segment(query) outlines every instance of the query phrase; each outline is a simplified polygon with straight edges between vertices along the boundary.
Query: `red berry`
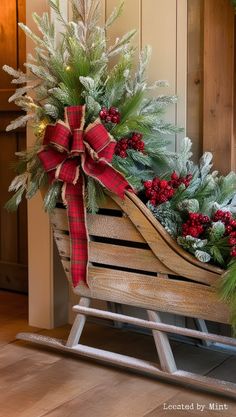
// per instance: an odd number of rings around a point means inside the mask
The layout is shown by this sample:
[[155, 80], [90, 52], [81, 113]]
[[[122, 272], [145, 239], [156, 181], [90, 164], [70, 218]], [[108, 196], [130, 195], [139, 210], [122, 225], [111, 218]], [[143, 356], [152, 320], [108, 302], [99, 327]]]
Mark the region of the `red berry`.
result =
[[228, 241], [229, 245], [234, 246], [236, 245], [236, 238], [230, 237]]
[[161, 180], [159, 185], [161, 189], [162, 188], [166, 188], [168, 185], [168, 181], [164, 180]]
[[124, 150], [120, 151], [119, 157], [120, 156], [122, 158], [126, 158], [127, 156], [127, 155], [126, 151], [122, 151]]
[[179, 177], [175, 171], [171, 174], [171, 179], [176, 181], [177, 179], [178, 181]]
[[101, 111], [100, 111], [99, 115], [102, 120], [105, 120], [108, 115], [108, 109], [106, 107], [102, 107]]
[[234, 247], [231, 251], [230, 253], [231, 257], [236, 257], [236, 247]]
[[234, 228], [236, 228], [236, 220], [231, 220], [230, 225], [231, 226]]
[[160, 179], [157, 177], [156, 176], [153, 180], [153, 186], [158, 186], [160, 182]]
[[227, 225], [225, 228], [226, 232], [226, 234], [230, 234], [232, 232], [232, 228], [231, 225]]
[[143, 183], [145, 188], [149, 189], [152, 188], [152, 180], [148, 180]]
[[115, 116], [119, 115], [119, 111], [116, 107], [112, 106], [111, 108], [110, 106], [109, 113], [110, 115]]
[[107, 124], [108, 123], [112, 121], [112, 117], [108, 115], [108, 117], [107, 115], [105, 120]]
[[112, 118], [111, 119], [112, 123], [117, 124], [121, 121], [120, 120], [119, 116], [115, 115], [110, 117]]
[[154, 198], [150, 200], [150, 204], [154, 206], [156, 205], [156, 199]]

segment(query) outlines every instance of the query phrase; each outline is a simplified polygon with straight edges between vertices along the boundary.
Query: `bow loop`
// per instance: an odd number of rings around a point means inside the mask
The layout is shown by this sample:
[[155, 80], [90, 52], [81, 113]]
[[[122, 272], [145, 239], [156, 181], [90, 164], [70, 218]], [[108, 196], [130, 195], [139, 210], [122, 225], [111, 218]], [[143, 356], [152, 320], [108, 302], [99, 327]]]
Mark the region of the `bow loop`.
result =
[[70, 143], [71, 133], [70, 129], [64, 122], [60, 121], [55, 125], [53, 130], [50, 130], [51, 138], [49, 142], [50, 146], [55, 148], [60, 152], [65, 152], [69, 153], [70, 147]]
[[58, 165], [56, 169], [55, 176], [56, 179], [69, 184], [76, 184], [78, 180], [79, 176], [79, 168], [77, 158], [72, 158], [64, 161], [59, 165]]
[[61, 153], [52, 148], [47, 148], [49, 149], [44, 149], [38, 153], [38, 156], [41, 161], [46, 172], [49, 172], [56, 169], [58, 165], [60, 165], [67, 157], [67, 153]]
[[65, 108], [65, 119], [66, 123], [70, 128], [72, 132], [77, 129], [83, 130], [84, 129], [85, 119], [85, 105], [83, 106], [69, 106]]

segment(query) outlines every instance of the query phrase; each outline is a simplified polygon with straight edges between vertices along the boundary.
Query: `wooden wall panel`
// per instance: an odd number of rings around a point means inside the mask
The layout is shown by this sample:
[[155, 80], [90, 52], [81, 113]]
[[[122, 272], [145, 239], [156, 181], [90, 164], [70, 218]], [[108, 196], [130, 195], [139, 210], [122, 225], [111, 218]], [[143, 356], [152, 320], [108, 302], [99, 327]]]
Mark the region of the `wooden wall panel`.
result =
[[234, 94], [233, 90], [234, 86], [234, 11], [230, 0], [205, 0], [204, 5], [204, 111], [203, 134], [203, 149], [210, 151], [214, 154], [215, 168], [219, 170], [223, 175], [231, 170], [233, 166], [233, 130]]
[[[0, 144], [1, 148], [0, 157], [0, 256], [0, 288], [3, 288], [20, 291], [27, 291], [27, 238], [26, 205], [22, 206], [17, 213], [8, 213], [3, 206], [10, 197], [8, 190], [9, 185], [15, 174], [11, 166], [15, 158], [14, 155], [16, 151], [25, 147], [25, 130], [21, 128], [21, 131], [7, 133], [5, 129], [9, 122], [20, 115], [17, 107], [13, 104], [8, 104], [8, 99], [15, 89], [11, 84], [11, 77], [0, 69], [1, 74], [0, 81]], [[7, 64], [15, 68], [22, 67], [25, 60], [25, 41], [22, 35], [18, 31], [17, 25], [19, 20], [25, 21], [25, 0], [2, 0], [0, 4], [0, 28], [1, 32], [0, 41], [1, 52], [0, 59], [0, 66]]]
[[[115, 23], [108, 32], [108, 36], [114, 41], [117, 37], [121, 37], [125, 33], [133, 29], [137, 29], [137, 33], [134, 39], [133, 43], [137, 49], [137, 54], [140, 50], [141, 46], [142, 33], [141, 24], [141, 16], [142, 8], [141, 10], [142, 0], [128, 0], [130, 1], [125, 1], [123, 14]], [[107, 19], [113, 10], [115, 6], [120, 4], [120, 0], [106, 0], [105, 7], [105, 14]]]
[[[187, 20], [187, 0], [142, 0], [142, 46], [148, 44], [152, 46], [153, 53], [149, 73], [150, 82], [160, 78], [168, 81], [170, 85], [168, 89], [160, 89], [160, 94], [176, 94], [179, 98], [178, 104], [170, 106], [166, 114], [166, 119], [179, 126], [185, 128], [186, 118], [186, 54], [187, 36], [186, 32]], [[171, 137], [171, 144], [170, 148], [173, 150], [177, 149], [179, 141], [175, 139], [185, 136], [185, 131], [176, 137]]]
[[187, 103], [188, 107], [187, 116], [187, 135], [193, 140], [193, 149], [194, 159], [197, 161], [202, 153], [203, 143], [203, 50], [204, 46], [203, 42], [204, 24], [203, 17], [204, 19], [204, 0], [188, 0], [188, 73], [187, 96]]
[[[125, 6], [124, 13], [109, 32], [111, 38], [121, 35], [126, 31], [137, 28], [138, 32], [135, 41], [137, 52], [146, 44], [150, 44], [153, 49], [153, 54], [149, 74], [150, 82], [159, 79], [169, 80], [170, 88], [160, 90], [160, 94], [179, 94], [180, 99], [179, 110], [175, 105], [168, 111], [167, 118], [173, 122], [181, 121], [181, 126], [185, 125], [184, 115], [185, 111], [184, 97], [186, 86], [186, 40], [185, 36], [187, 24], [186, 19], [186, 8], [187, 0], [125, 0]], [[48, 327], [54, 326], [59, 316], [55, 308], [56, 303], [53, 271], [57, 271], [54, 258], [54, 266], [50, 261], [52, 254], [52, 246], [50, 230], [48, 221], [41, 209], [42, 201], [39, 195], [29, 206], [29, 232], [30, 250], [29, 254], [30, 276], [30, 323], [37, 326]], [[28, 22], [32, 27], [31, 11], [36, 10], [40, 13], [42, 10], [46, 10], [46, 0], [27, 0], [27, 8]], [[114, 6], [121, 2], [117, 0], [102, 0], [102, 20], [109, 15]], [[42, 230], [44, 235], [43, 246], [44, 250], [41, 254], [41, 260], [38, 256], [37, 235], [42, 234]], [[27, 49], [29, 52], [32, 46], [29, 41]], [[32, 137], [30, 133], [27, 141], [31, 143]], [[172, 149], [176, 148], [174, 137], [173, 139]], [[68, 5], [68, 1], [64, 0], [63, 6]]]
[[4, 87], [5, 89], [10, 88], [10, 81], [9, 77], [6, 73], [2, 71], [2, 66], [5, 64], [15, 67], [17, 66], [17, 13], [16, 0], [1, 0], [0, 5], [0, 47], [1, 51], [0, 58], [0, 65], [1, 77], [0, 81], [1, 91]]

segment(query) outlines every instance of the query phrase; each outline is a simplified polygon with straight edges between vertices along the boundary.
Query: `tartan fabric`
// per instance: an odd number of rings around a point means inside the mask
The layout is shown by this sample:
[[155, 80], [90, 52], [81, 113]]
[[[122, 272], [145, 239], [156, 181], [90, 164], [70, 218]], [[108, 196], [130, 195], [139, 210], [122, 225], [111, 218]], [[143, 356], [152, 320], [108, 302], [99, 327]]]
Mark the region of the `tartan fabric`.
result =
[[46, 172], [49, 172], [53, 170], [64, 161], [67, 157], [67, 153], [61, 153], [52, 148], [49, 147], [44, 149], [38, 153], [38, 156], [42, 163]]
[[71, 149], [71, 153], [73, 153], [73, 155], [81, 154], [79, 153], [84, 152], [84, 146], [83, 131], [78, 129], [75, 129], [73, 133], [73, 137]]
[[106, 148], [105, 148], [98, 153], [98, 157], [107, 160], [109, 162], [111, 162], [112, 161], [115, 149], [116, 143], [115, 141], [111, 141]]
[[75, 287], [82, 281], [86, 281], [87, 274], [88, 254], [88, 243], [89, 239], [87, 230], [86, 217], [86, 211], [85, 206], [83, 202], [84, 198], [84, 182], [82, 174], [77, 182], [76, 186], [69, 184], [66, 185], [66, 193], [65, 197], [67, 201], [67, 211], [69, 227], [70, 231], [71, 253], [71, 275], [74, 287]]
[[88, 235], [86, 221], [86, 210], [84, 202], [84, 181], [83, 172], [99, 181], [103, 186], [123, 199], [125, 190], [131, 188], [123, 176], [110, 165], [114, 152], [115, 142], [98, 119], [84, 130], [85, 112], [85, 106], [71, 106], [65, 108], [65, 122], [59, 121], [55, 126], [49, 125], [46, 130], [44, 140], [44, 149], [39, 152], [38, 155], [45, 169], [49, 176], [50, 181], [60, 180], [64, 183], [62, 197], [67, 207], [67, 211], [70, 231], [71, 251], [71, 275], [73, 284], [75, 287], [82, 281], [86, 281], [87, 276], [88, 254]]
[[51, 135], [51, 139], [49, 145], [56, 148], [59, 152], [64, 152], [64, 151], [68, 152], [70, 144], [70, 140], [71, 134], [70, 129], [65, 125], [61, 123], [57, 123], [54, 127], [53, 131]]
[[95, 151], [95, 152], [99, 153], [103, 149], [111, 142], [111, 138], [109, 134], [106, 129], [100, 122], [96, 121], [95, 123], [89, 126], [88, 127], [85, 132], [84, 139]]
[[61, 165], [57, 167], [55, 175], [56, 179], [58, 179], [63, 182], [70, 184], [72, 184], [76, 183], [79, 163], [76, 157], [72, 159], [68, 159], [64, 161]]
[[72, 132], [76, 129], [80, 129], [83, 130], [84, 128], [85, 107], [86, 106], [70, 106], [65, 108], [65, 120]]

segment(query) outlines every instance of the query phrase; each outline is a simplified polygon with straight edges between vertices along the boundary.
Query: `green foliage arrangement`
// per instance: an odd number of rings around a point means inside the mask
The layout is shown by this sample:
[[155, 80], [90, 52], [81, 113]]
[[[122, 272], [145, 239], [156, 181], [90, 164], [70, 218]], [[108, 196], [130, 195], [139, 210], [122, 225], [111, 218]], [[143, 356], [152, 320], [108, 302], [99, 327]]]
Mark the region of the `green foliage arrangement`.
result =
[[[73, 15], [72, 21], [66, 21], [60, 11], [59, 0], [49, 0], [49, 4], [54, 10], [63, 28], [59, 44], [56, 40], [55, 28], [46, 12], [42, 16], [32, 15], [42, 36], [37, 36], [25, 25], [19, 24], [24, 31], [35, 43], [35, 55], [29, 56], [26, 65], [26, 74], [4, 65], [4, 70], [11, 75], [17, 88], [10, 100], [14, 102], [27, 113], [15, 120], [8, 126], [8, 130], [15, 129], [28, 123], [33, 127], [36, 139], [33, 147], [17, 154], [19, 161], [16, 167], [17, 175], [8, 189], [15, 193], [6, 206], [8, 210], [16, 210], [24, 195], [31, 199], [39, 189], [47, 184], [47, 175], [38, 157], [38, 152], [41, 148], [46, 126], [63, 118], [65, 106], [86, 104], [86, 125], [95, 121], [98, 117], [117, 142], [113, 159], [113, 167], [120, 171], [137, 191], [140, 197], [172, 237], [185, 249], [202, 262], [210, 262], [227, 270], [222, 279], [221, 286], [221, 294], [225, 301], [231, 302], [233, 322], [236, 323], [236, 175], [232, 172], [225, 177], [212, 170], [212, 156], [209, 152], [204, 154], [197, 165], [192, 162], [191, 141], [187, 138], [183, 141], [179, 153], [167, 151], [168, 136], [180, 130], [164, 120], [165, 108], [176, 103], [176, 97], [165, 95], [150, 95], [148, 91], [168, 85], [165, 81], [158, 81], [152, 85], [148, 84], [146, 72], [150, 57], [151, 50], [148, 46], [140, 53], [138, 65], [134, 66], [134, 48], [131, 43], [136, 31], [131, 31], [116, 40], [114, 44], [108, 44], [106, 36], [107, 30], [122, 13], [123, 2], [110, 16], [103, 27], [99, 26], [99, 0], [71, 0]], [[88, 210], [95, 212], [99, 205], [99, 199], [103, 197], [103, 187], [95, 180], [87, 177], [86, 198]], [[45, 209], [49, 211], [53, 209], [61, 194], [62, 182], [54, 181], [49, 187], [44, 203]]]

